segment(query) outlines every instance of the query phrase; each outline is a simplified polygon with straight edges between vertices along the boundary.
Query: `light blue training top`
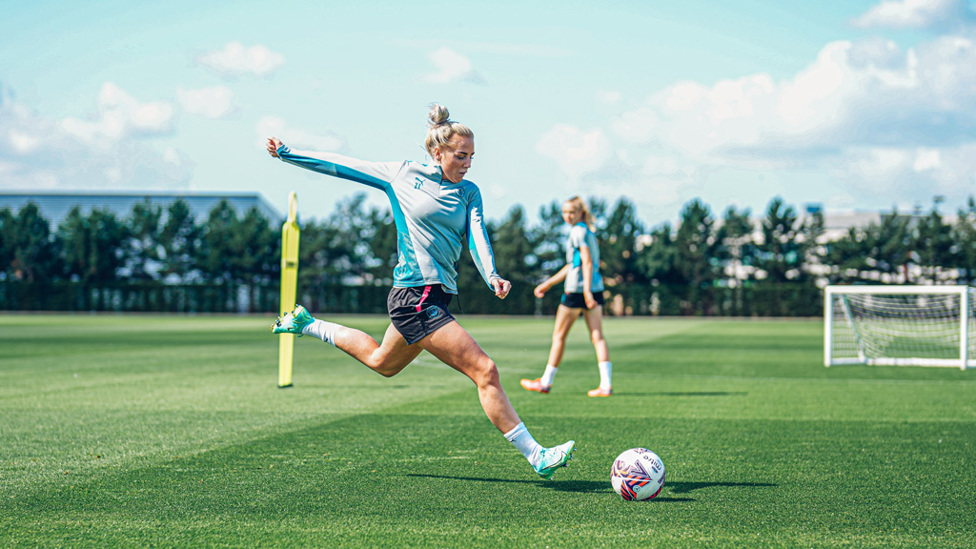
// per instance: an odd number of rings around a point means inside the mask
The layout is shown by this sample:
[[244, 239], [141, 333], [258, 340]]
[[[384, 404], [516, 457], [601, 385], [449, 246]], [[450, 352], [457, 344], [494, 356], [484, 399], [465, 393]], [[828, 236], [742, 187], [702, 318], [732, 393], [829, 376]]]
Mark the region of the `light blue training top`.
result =
[[592, 261], [592, 267], [591, 292], [596, 293], [604, 290], [604, 285], [599, 269], [600, 256], [596, 236], [587, 226], [584, 222], [580, 222], [572, 227], [565, 246], [567, 263], [572, 267], [566, 276], [564, 289], [565, 293], [584, 293], [584, 284], [580, 248], [585, 247], [589, 249]]
[[394, 270], [394, 287], [401, 288], [440, 284], [447, 293], [457, 294], [457, 265], [465, 237], [473, 259], [482, 277], [490, 287], [493, 279], [501, 278], [496, 271], [493, 254], [483, 217], [481, 192], [475, 184], [467, 180], [456, 183], [443, 179], [441, 167], [422, 164], [411, 161], [395, 162], [367, 162], [332, 153], [294, 151], [283, 145], [277, 151], [281, 160], [303, 168], [364, 184], [385, 192], [390, 202], [397, 231], [398, 263]]

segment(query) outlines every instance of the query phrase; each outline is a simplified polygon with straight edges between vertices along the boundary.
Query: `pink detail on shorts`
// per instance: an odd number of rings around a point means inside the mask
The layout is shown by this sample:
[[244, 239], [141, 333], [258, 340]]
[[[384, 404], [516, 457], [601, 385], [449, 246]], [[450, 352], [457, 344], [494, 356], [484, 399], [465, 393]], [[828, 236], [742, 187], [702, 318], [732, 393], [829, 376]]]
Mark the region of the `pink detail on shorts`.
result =
[[417, 313], [421, 312], [421, 307], [424, 301], [425, 301], [429, 294], [431, 289], [431, 286], [427, 285], [429, 286], [425, 286], [422, 296], [420, 300], [420, 301], [416, 307]]

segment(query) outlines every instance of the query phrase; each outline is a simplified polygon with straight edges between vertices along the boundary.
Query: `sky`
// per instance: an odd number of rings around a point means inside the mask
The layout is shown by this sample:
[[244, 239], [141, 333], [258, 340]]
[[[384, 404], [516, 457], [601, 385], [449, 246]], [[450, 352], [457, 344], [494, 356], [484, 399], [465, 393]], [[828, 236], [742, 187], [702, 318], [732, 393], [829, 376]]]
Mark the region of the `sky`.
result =
[[438, 102], [475, 133], [476, 155], [467, 177], [481, 187], [488, 219], [501, 220], [518, 204], [534, 221], [541, 206], [575, 196], [630, 200], [647, 227], [676, 221], [687, 202], [700, 198], [718, 218], [730, 206], [760, 216], [775, 195], [801, 211], [813, 203], [829, 212], [929, 209], [938, 201], [944, 213], [952, 213], [976, 193], [976, 12], [970, 0], [682, 0], [427, 2], [421, 8], [406, 2], [220, 2], [58, 1], [4, 2], [0, 23], [0, 191], [257, 192], [286, 214], [289, 191], [296, 191], [301, 218], [323, 218], [356, 192], [366, 192], [373, 205], [386, 206], [385, 195], [357, 184], [307, 172], [268, 157], [263, 141], [275, 135], [294, 149], [331, 151], [366, 160], [430, 162], [423, 147], [429, 103]]

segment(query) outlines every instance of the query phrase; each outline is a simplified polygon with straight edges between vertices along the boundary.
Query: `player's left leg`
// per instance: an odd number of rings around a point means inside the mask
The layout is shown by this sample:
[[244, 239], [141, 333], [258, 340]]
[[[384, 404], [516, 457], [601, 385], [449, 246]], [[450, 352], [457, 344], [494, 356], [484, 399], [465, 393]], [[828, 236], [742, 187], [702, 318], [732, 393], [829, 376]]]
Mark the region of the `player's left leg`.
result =
[[504, 434], [523, 454], [543, 478], [550, 479], [556, 468], [565, 466], [576, 446], [573, 441], [551, 448], [544, 448], [539, 445], [524, 426], [502, 387], [497, 366], [465, 329], [454, 320], [421, 339], [419, 345], [443, 362], [470, 378], [477, 387], [482, 407], [492, 424]]
[[521, 422], [501, 385], [497, 366], [465, 329], [453, 321], [421, 339], [419, 345], [441, 361], [469, 377], [477, 386], [482, 406], [491, 423], [504, 433], [516, 427]]
[[612, 365], [609, 358], [609, 352], [607, 343], [603, 334], [602, 325], [602, 307], [595, 307], [591, 309], [584, 310], [584, 318], [587, 324], [597, 357], [600, 374], [600, 386], [596, 389], [587, 392], [590, 397], [606, 397], [612, 395], [612, 382], [611, 384]]

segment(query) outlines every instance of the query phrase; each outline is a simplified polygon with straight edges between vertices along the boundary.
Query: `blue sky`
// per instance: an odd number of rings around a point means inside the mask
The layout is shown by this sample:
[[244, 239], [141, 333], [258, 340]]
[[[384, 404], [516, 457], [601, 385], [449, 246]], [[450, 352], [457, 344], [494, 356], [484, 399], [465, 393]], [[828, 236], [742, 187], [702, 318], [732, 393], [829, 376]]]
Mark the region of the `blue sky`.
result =
[[[423, 145], [427, 104], [438, 101], [476, 132], [476, 157], [468, 177], [482, 187], [488, 218], [500, 220], [513, 205], [521, 203], [533, 220], [540, 205], [572, 196], [629, 197], [648, 226], [676, 219], [684, 203], [700, 197], [718, 217], [729, 205], [760, 213], [777, 194], [796, 207], [819, 202], [829, 211], [929, 208], [935, 195], [946, 197], [943, 207], [950, 214], [976, 192], [976, 16], [968, 0], [683, 1], [433, 2], [420, 9], [401, 2], [236, 3], [97, 1], [77, 3], [38, 1], [7, 4], [0, 19], [0, 190], [42, 190], [259, 192], [284, 213], [289, 191], [297, 191], [302, 217], [327, 216], [341, 199], [369, 189], [303, 171], [268, 158], [262, 140], [274, 134], [293, 147], [334, 151], [368, 160], [426, 160]], [[373, 204], [385, 205], [382, 194], [370, 192]]]

